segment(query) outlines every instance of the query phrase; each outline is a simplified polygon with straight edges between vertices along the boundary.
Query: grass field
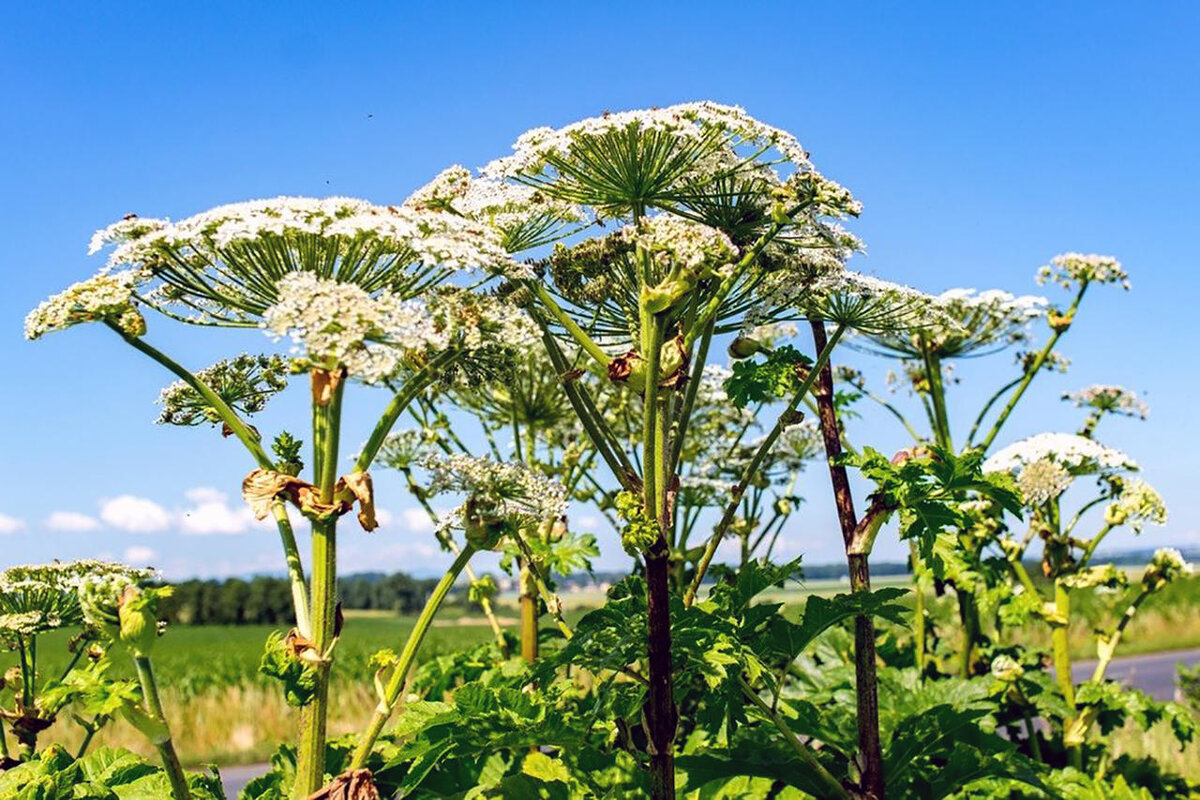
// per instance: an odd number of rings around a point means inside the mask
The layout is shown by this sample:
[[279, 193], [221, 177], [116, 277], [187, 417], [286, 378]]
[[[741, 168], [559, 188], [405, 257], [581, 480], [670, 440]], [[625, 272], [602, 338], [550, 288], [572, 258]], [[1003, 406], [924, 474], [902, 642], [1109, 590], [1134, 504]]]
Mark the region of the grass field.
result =
[[[226, 764], [257, 762], [266, 758], [280, 741], [291, 740], [297, 727], [297, 711], [287, 706], [274, 683], [256, 672], [269, 626], [173, 626], [154, 653], [155, 665], [181, 754], [192, 764], [212, 762]], [[368, 658], [383, 646], [399, 649], [411, 628], [412, 619], [381, 612], [349, 612], [338, 648], [330, 728], [334, 735], [360, 730], [376, 706]], [[1200, 577], [1178, 583], [1150, 601], [1132, 624], [1119, 652], [1126, 654], [1200, 646], [1200, 616], [1195, 610], [1200, 591]], [[483, 618], [448, 607], [422, 646], [423, 659], [488, 640], [492, 633]], [[1107, 612], [1102, 606], [1084, 606], [1082, 619], [1071, 631], [1077, 658], [1094, 658], [1094, 641], [1089, 628]], [[834, 594], [847, 589], [838, 581], [823, 581], [769, 593], [767, 598], [799, 609], [807, 593]], [[65, 636], [48, 635], [42, 639], [40, 669], [43, 677], [57, 674], [66, 663]], [[117, 721], [100, 734], [96, 743], [148, 752], [144, 740], [127, 724]], [[598, 591], [570, 595], [568, 619], [576, 620], [604, 598]], [[81, 738], [77, 726], [61, 721], [44, 735], [44, 741], [59, 741], [73, 747]], [[1194, 745], [1179, 757], [1182, 769], [1200, 778], [1200, 749]], [[516, 608], [501, 605], [497, 611], [515, 633]], [[1153, 736], [1128, 743], [1129, 750], [1160, 747]], [[906, 585], [905, 578], [884, 578], [875, 585]], [[12, 654], [0, 654], [0, 669], [16, 663]], [[1026, 635], [1027, 642], [1041, 643], [1036, 636]], [[938, 602], [949, 610], [948, 597]]]

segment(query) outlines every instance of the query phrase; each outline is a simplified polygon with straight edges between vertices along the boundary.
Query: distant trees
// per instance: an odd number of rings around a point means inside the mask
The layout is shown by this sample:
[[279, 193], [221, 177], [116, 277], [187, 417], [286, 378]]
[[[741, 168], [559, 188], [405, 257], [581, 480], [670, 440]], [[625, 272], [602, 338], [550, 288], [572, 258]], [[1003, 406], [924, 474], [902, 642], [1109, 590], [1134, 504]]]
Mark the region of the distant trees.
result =
[[[169, 622], [181, 624], [262, 624], [285, 625], [290, 623], [293, 614], [290, 585], [285, 577], [257, 576], [249, 579], [232, 578], [223, 580], [188, 580], [175, 583], [175, 592], [165, 603], [165, 617]], [[436, 583], [434, 579], [418, 579], [403, 573], [367, 573], [343, 577], [339, 582], [339, 592], [344, 608], [388, 610], [401, 614], [417, 612]]]

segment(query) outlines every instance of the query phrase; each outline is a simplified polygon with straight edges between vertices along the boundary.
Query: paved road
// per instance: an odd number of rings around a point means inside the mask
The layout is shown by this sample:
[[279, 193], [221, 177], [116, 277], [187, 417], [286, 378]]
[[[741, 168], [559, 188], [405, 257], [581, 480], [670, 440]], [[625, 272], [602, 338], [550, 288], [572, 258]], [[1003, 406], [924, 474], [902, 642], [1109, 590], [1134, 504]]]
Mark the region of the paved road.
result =
[[[1175, 692], [1176, 667], [1180, 662], [1192, 666], [1200, 662], [1200, 649], [1193, 649], [1119, 658], [1114, 660], [1107, 670], [1106, 677], [1137, 687], [1159, 700], [1172, 700]], [[1073, 674], [1077, 682], [1090, 678], [1095, 665], [1093, 661], [1073, 664]]]
[[[1113, 661], [1106, 674], [1109, 678], [1133, 685], [1160, 700], [1172, 700], [1175, 690], [1176, 664], [1183, 663], [1194, 665], [1200, 662], [1200, 649], [1187, 650], [1119, 658]], [[232, 799], [249, 780], [267, 770], [267, 764], [223, 768], [221, 772], [228, 797]], [[1073, 670], [1076, 682], [1090, 678], [1095, 662], [1081, 662], [1074, 665]]]

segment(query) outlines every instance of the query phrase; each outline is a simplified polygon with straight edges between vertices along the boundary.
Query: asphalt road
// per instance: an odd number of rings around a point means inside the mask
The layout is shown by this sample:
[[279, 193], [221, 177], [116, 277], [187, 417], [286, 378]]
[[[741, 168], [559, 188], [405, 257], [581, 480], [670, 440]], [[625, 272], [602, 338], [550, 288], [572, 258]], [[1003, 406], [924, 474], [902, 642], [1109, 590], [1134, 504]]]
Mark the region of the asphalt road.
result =
[[[1200, 662], [1200, 649], [1186, 650], [1126, 657], [1115, 659], [1109, 667], [1107, 677], [1136, 687], [1161, 700], [1170, 700], [1174, 697], [1176, 665], [1180, 663], [1194, 665]], [[221, 772], [227, 795], [232, 800], [246, 783], [254, 777], [266, 771], [268, 764], [226, 767]], [[1073, 671], [1076, 682], [1090, 678], [1095, 662], [1081, 662], [1074, 665]]]
[[[1193, 649], [1118, 658], [1111, 663], [1105, 677], [1131, 685], [1144, 691], [1159, 700], [1170, 700], [1174, 698], [1176, 667], [1181, 663], [1193, 666], [1200, 662], [1200, 649]], [[1073, 675], [1077, 682], [1090, 678], [1095, 666], [1094, 662], [1083, 662], [1073, 665]]]

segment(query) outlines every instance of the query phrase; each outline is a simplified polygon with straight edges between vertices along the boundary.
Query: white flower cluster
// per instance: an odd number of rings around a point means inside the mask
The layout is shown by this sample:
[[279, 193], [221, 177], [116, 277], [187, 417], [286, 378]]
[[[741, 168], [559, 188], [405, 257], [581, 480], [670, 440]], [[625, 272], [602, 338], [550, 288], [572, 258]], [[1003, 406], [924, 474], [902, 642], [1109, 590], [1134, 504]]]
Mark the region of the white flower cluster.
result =
[[1136, 393], [1121, 386], [1096, 384], [1074, 392], [1064, 393], [1063, 399], [1070, 401], [1078, 408], [1092, 408], [1098, 411], [1145, 419], [1149, 413], [1148, 405], [1138, 397]]
[[1092, 471], [1125, 470], [1138, 470], [1137, 463], [1120, 451], [1079, 435], [1067, 433], [1041, 433], [1010, 445], [995, 453], [985, 461], [982, 469], [986, 472], [1017, 471], [1025, 466], [1044, 459], [1051, 459], [1071, 470], [1076, 475]]
[[423, 302], [400, 299], [385, 291], [374, 298], [358, 286], [321, 278], [311, 273], [291, 273], [277, 283], [277, 303], [265, 310], [263, 327], [278, 337], [288, 335], [307, 359], [330, 368], [342, 364], [351, 376], [366, 383], [378, 382], [395, 373], [406, 353], [432, 348], [443, 348], [449, 343], [446, 334], [438, 330], [433, 317]]
[[916, 332], [883, 332], [869, 337], [871, 343], [860, 348], [908, 358], [922, 357], [928, 352], [934, 352], [942, 359], [965, 356], [986, 348], [1000, 348], [1027, 338], [1029, 322], [1045, 314], [1047, 302], [1044, 298], [1032, 296], [1016, 297], [1010, 293], [998, 290], [977, 291], [959, 288], [946, 291], [935, 298], [945, 321], [926, 325]]
[[1042, 285], [1048, 282], [1056, 283], [1066, 288], [1087, 283], [1117, 283], [1127, 290], [1131, 287], [1127, 274], [1118, 260], [1110, 256], [1077, 253], [1071, 252], [1054, 257], [1049, 265], [1043, 266], [1036, 275], [1037, 282]]
[[42, 302], [28, 314], [25, 320], [25, 338], [34, 340], [50, 332], [78, 324], [106, 319], [115, 321], [127, 334], [140, 335], [144, 330], [144, 321], [136, 307], [135, 290], [150, 277], [145, 270], [129, 269], [112, 272], [103, 272], [76, 284]]
[[1120, 481], [1118, 494], [1105, 510], [1105, 520], [1108, 525], [1128, 525], [1140, 534], [1144, 524], [1164, 525], [1168, 518], [1168, 510], [1160, 494], [1145, 481], [1139, 479], [1131, 481]]
[[456, 347], [469, 351], [476, 351], [489, 346], [499, 346], [511, 351], [520, 352], [541, 347], [541, 335], [536, 325], [522, 309], [502, 299], [459, 289], [446, 291], [430, 298], [429, 310], [438, 328]]
[[1034, 506], [1056, 497], [1066, 490], [1074, 477], [1089, 473], [1139, 469], [1137, 464], [1123, 453], [1080, 435], [1063, 433], [1042, 433], [1010, 445], [989, 457], [983, 464], [984, 472], [1013, 472], [1024, 494], [1027, 505]]
[[718, 272], [738, 255], [738, 249], [726, 234], [711, 227], [671, 214], [664, 213], [643, 219], [638, 227], [626, 226], [619, 234], [624, 241], [642, 247], [665, 272], [673, 269], [682, 270], [699, 277], [708, 277]]
[[442, 171], [429, 183], [412, 194], [404, 203], [405, 208], [449, 211], [496, 228], [503, 233], [511, 233], [536, 220], [578, 222], [586, 219], [583, 210], [572, 204], [550, 198], [533, 187], [493, 178], [473, 178], [468, 170], [459, 164]]
[[796, 293], [791, 302], [811, 318], [844, 325], [849, 329], [864, 332], [878, 332], [927, 328], [935, 325], [954, 330], [957, 323], [947, 315], [939, 299], [911, 287], [849, 270], [823, 274], [807, 287], [800, 285], [793, 287]]
[[112, 576], [121, 576], [132, 581], [147, 581], [157, 576], [153, 570], [138, 569], [115, 563], [93, 560], [81, 560], [67, 563], [55, 562], [47, 565], [15, 566], [0, 572], [0, 635], [29, 635], [81, 622], [83, 617], [79, 602], [79, 593], [88, 582]]
[[512, 177], [539, 173], [549, 158], [569, 158], [574, 155], [578, 140], [628, 130], [667, 132], [681, 138], [702, 141], [717, 131], [728, 139], [728, 147], [742, 146], [760, 149], [773, 148], [798, 170], [811, 171], [808, 154], [793, 135], [768, 125], [752, 117], [739, 107], [702, 101], [679, 104], [667, 107], [612, 113], [579, 121], [558, 129], [539, 127], [526, 132], [514, 144], [512, 155], [492, 162], [483, 169], [483, 174], [494, 177]]
[[467, 510], [468, 503], [486, 503], [492, 514], [503, 517], [525, 519], [541, 522], [559, 518], [566, 513], [567, 491], [561, 483], [545, 477], [518, 463], [497, 462], [487, 458], [477, 458], [465, 455], [427, 455], [419, 460], [419, 465], [430, 473], [431, 481], [427, 490], [430, 495], [446, 492], [459, 492], [467, 494], [470, 499], [444, 519], [444, 524], [450, 524]]
[[1017, 484], [1027, 505], [1031, 507], [1036, 507], [1056, 498], [1068, 489], [1075, 478], [1064, 465], [1048, 458], [1043, 458], [1026, 465], [1017, 474]]
[[1181, 552], [1174, 548], [1162, 548], [1155, 551], [1147, 568], [1143, 575], [1143, 583], [1154, 586], [1160, 586], [1182, 577], [1190, 575], [1195, 571], [1193, 565], [1186, 561]]
[[[276, 355], [253, 355], [244, 353], [231, 359], [224, 359], [196, 373], [196, 378], [212, 390], [229, 406], [242, 414], [250, 415], [260, 412], [274, 395], [286, 388], [289, 364], [286, 358]], [[157, 423], [186, 426], [196, 425], [206, 422], [218, 425], [222, 420], [220, 414], [190, 385], [181, 380], [166, 387], [161, 391], [157, 402], [163, 408]]]

